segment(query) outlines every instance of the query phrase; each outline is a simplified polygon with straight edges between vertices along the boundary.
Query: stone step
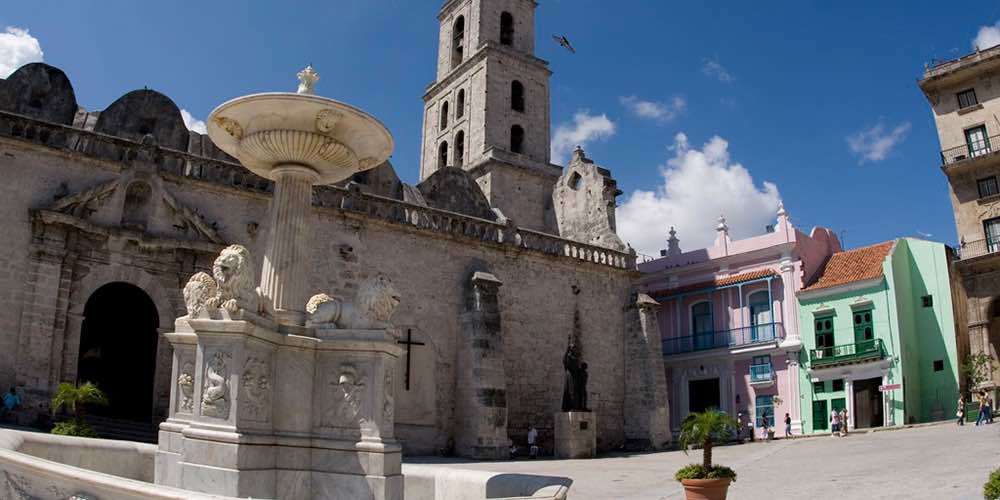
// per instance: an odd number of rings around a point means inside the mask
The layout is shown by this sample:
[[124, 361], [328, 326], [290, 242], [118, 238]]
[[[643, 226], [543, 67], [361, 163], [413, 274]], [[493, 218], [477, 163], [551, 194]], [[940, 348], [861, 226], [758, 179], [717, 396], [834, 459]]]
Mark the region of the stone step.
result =
[[100, 437], [107, 439], [134, 441], [140, 442], [153, 443], [157, 443], [157, 435], [158, 425], [151, 422], [134, 421], [89, 415], [84, 417], [84, 420], [93, 427]]

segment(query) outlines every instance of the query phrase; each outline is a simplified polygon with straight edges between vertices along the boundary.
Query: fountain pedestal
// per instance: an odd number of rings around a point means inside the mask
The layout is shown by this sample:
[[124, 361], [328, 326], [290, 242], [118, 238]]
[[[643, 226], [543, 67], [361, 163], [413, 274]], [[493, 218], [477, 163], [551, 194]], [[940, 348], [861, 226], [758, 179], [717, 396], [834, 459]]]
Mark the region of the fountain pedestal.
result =
[[213, 320], [192, 320], [181, 318], [169, 338], [174, 347], [174, 380], [194, 379], [193, 391], [175, 390], [170, 419], [161, 426], [155, 482], [200, 492], [235, 497], [295, 499], [356, 498], [402, 499], [401, 446], [394, 440], [394, 412], [393, 387], [395, 360], [402, 353], [391, 330], [318, 329], [316, 337], [285, 335], [249, 321]]

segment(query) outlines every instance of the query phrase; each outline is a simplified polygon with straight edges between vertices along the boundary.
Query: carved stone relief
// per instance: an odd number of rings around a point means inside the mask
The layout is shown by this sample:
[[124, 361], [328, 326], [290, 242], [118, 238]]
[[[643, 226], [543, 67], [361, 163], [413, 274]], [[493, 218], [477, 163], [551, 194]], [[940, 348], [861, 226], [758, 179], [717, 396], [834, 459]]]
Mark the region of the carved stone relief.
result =
[[183, 362], [177, 382], [178, 388], [178, 394], [177, 411], [185, 413], [193, 413], [193, 408], [194, 400], [193, 396], [194, 384], [194, 364], [190, 361]]
[[363, 371], [353, 364], [344, 363], [336, 371], [333, 379], [330, 383], [332, 392], [324, 412], [322, 423], [325, 427], [332, 427], [359, 428], [366, 422], [367, 416], [364, 410], [364, 394], [368, 380]]
[[201, 411], [204, 416], [226, 419], [229, 417], [230, 398], [229, 375], [229, 363], [232, 357], [230, 353], [220, 350], [213, 353], [206, 364], [202, 392]]
[[245, 364], [241, 380], [241, 384], [243, 397], [240, 403], [240, 407], [247, 419], [265, 423], [270, 420], [271, 406], [271, 372], [269, 356], [263, 355], [250, 357]]
[[394, 397], [393, 366], [386, 366], [385, 371], [385, 377], [383, 389], [385, 394], [383, 407], [384, 425], [387, 429], [392, 426], [394, 419]]

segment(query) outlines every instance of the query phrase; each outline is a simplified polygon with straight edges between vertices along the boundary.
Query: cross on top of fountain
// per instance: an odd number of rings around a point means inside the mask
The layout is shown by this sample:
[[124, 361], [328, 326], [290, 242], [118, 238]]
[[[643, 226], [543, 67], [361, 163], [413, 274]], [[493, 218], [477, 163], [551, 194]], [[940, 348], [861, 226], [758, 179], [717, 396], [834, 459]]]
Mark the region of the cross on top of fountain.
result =
[[300, 94], [313, 95], [316, 83], [320, 79], [319, 75], [310, 64], [297, 74], [299, 82], [297, 93]]

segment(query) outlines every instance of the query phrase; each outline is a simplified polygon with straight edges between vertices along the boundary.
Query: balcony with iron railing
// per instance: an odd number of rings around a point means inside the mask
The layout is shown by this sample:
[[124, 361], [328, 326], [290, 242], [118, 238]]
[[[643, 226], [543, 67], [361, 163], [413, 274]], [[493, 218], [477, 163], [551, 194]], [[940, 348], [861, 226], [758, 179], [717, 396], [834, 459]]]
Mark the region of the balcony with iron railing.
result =
[[819, 368], [884, 360], [887, 356], [883, 341], [879, 339], [872, 339], [851, 344], [813, 349], [809, 351], [810, 368]]
[[941, 156], [942, 166], [948, 166], [959, 163], [981, 158], [992, 155], [997, 152], [1000, 147], [1000, 135], [983, 138], [984, 139], [968, 142], [960, 146], [947, 149], [941, 151]]
[[986, 238], [986, 239], [964, 242], [956, 250], [959, 260], [965, 260], [980, 257], [987, 255], [1000, 253], [1000, 238]]
[[704, 332], [688, 336], [668, 338], [662, 340], [663, 352], [664, 356], [718, 349], [728, 349], [768, 343], [782, 340], [785, 336], [782, 323], [769, 323], [726, 330]]
[[771, 363], [763, 363], [765, 364], [750, 365], [750, 385], [757, 387], [765, 387], [773, 385], [775, 380], [775, 376], [772, 365]]

